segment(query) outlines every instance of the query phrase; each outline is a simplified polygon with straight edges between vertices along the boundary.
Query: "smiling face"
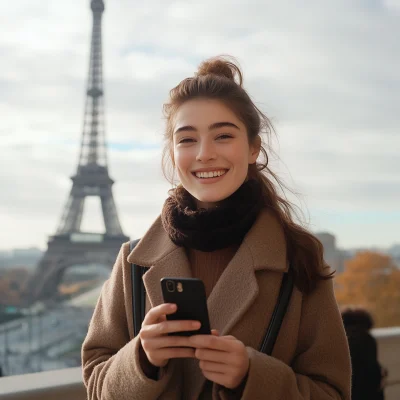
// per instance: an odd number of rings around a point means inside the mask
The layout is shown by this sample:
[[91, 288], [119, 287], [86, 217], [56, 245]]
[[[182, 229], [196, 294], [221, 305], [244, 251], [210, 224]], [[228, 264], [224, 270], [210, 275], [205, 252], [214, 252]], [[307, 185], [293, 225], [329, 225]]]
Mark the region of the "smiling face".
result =
[[249, 165], [255, 163], [259, 153], [260, 143], [249, 145], [246, 127], [238, 118], [233, 111], [220, 101], [205, 99], [194, 99], [186, 102], [179, 107], [174, 119], [173, 150], [173, 158], [179, 180], [184, 187], [197, 201], [197, 207], [209, 208], [233, 194], [243, 183], [246, 179]]

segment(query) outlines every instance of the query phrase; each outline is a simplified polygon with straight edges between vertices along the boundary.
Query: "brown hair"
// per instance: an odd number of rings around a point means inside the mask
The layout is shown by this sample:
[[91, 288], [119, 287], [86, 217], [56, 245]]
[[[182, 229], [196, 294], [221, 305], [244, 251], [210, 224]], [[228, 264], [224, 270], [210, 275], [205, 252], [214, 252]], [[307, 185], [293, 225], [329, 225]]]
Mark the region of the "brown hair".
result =
[[[254, 143], [263, 132], [269, 139], [274, 130], [270, 121], [255, 105], [243, 87], [243, 75], [236, 61], [231, 57], [219, 57], [209, 59], [201, 63], [195, 76], [186, 78], [170, 91], [170, 98], [168, 103], [164, 104], [163, 108], [166, 119], [165, 144], [162, 160], [164, 176], [173, 184], [173, 175], [166, 173], [169, 159], [174, 163], [172, 144], [174, 117], [180, 106], [187, 101], [199, 98], [213, 99], [220, 100], [234, 112], [246, 127], [249, 143]], [[261, 145], [261, 154], [266, 158], [264, 162], [249, 165], [248, 177], [260, 181], [262, 188], [264, 205], [272, 211], [280, 222], [283, 228], [287, 242], [288, 258], [294, 272], [296, 285], [303, 293], [309, 293], [314, 289], [318, 279], [332, 279], [334, 272], [327, 275], [320, 274], [323, 264], [323, 247], [320, 241], [303, 227], [295, 223], [293, 215], [297, 216], [294, 205], [279, 194], [278, 189], [273, 181], [277, 184], [282, 191], [287, 188], [280, 179], [268, 166], [268, 155], [265, 146]], [[180, 188], [172, 189], [169, 194], [178, 196]]]

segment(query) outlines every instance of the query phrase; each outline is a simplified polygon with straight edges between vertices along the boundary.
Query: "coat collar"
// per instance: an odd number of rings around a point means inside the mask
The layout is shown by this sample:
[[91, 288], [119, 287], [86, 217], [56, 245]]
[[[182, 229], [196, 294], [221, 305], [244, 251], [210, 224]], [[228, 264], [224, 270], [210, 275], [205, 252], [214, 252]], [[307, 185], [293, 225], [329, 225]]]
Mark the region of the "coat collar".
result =
[[[210, 322], [213, 328], [218, 329], [221, 334], [226, 334], [252, 303], [258, 294], [258, 287], [255, 272], [259, 270], [267, 270], [275, 272], [287, 272], [286, 249], [286, 244], [282, 227], [272, 212], [267, 209], [263, 209], [242, 242], [238, 250], [222, 274], [208, 299], [208, 305], [210, 316]], [[184, 248], [176, 245], [172, 242], [162, 225], [161, 219], [159, 216], [150, 228], [127, 258], [128, 262], [150, 268], [143, 278], [144, 283], [151, 307], [158, 305], [163, 302], [160, 281], [163, 277], [192, 277], [190, 265]], [[232, 297], [241, 299], [241, 307], [233, 309], [235, 302], [231, 301]]]
[[[251, 257], [253, 270], [267, 269], [272, 271], [283, 272], [287, 270], [286, 255], [286, 244], [282, 227], [277, 219], [270, 210], [264, 208], [260, 213], [252, 227], [247, 234], [238, 250], [237, 255], [241, 253], [247, 253]], [[162, 226], [160, 215], [127, 258], [128, 262], [147, 267], [156, 267], [160, 265], [164, 265], [168, 259], [177, 257], [186, 264], [189, 264], [184, 249], [174, 244]], [[190, 265], [176, 265], [167, 269], [172, 271], [186, 272], [186, 277], [190, 276]]]
[[[256, 275], [256, 271], [265, 270], [281, 273], [287, 271], [286, 250], [286, 244], [282, 227], [271, 211], [263, 209], [258, 216], [254, 224], [245, 237], [236, 253], [222, 274], [207, 300], [211, 327], [218, 330], [221, 335], [227, 335], [253, 303], [257, 296], [259, 291]], [[184, 248], [175, 245], [170, 239], [163, 227], [160, 216], [154, 223], [127, 258], [128, 262], [150, 268], [143, 277], [144, 283], [151, 307], [163, 303], [160, 281], [163, 277], [192, 277], [190, 265]], [[188, 361], [186, 367], [188, 372], [187, 376], [192, 378], [190, 385], [194, 398], [199, 393], [204, 382], [197, 363]]]
[[[240, 317], [238, 309], [232, 315], [227, 315], [226, 309], [230, 296], [238, 296], [243, 299], [243, 310], [252, 303], [258, 292], [258, 287], [254, 271], [267, 270], [278, 272], [287, 272], [286, 249], [286, 244], [282, 227], [272, 212], [267, 209], [263, 209], [242, 242], [238, 250], [224, 271], [208, 299], [211, 323], [213, 314], [217, 317], [213, 326], [223, 332], [229, 329], [236, 319], [232, 316]], [[152, 307], [163, 302], [160, 285], [160, 281], [164, 276], [192, 278], [191, 270], [185, 249], [173, 243], [164, 229], [159, 216], [127, 258], [128, 262], [145, 267], [151, 267], [144, 276], [143, 281]], [[227, 324], [229, 318], [231, 323]]]

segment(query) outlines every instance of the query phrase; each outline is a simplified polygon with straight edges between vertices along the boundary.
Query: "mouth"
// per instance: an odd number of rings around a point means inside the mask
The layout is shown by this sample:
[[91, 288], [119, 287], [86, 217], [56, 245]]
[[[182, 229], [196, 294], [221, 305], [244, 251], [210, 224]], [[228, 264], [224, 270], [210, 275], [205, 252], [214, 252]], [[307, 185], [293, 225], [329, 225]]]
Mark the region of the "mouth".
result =
[[229, 170], [227, 169], [216, 169], [218, 170], [208, 171], [196, 171], [191, 173], [195, 176], [195, 177], [199, 179], [204, 180], [219, 178], [225, 175]]

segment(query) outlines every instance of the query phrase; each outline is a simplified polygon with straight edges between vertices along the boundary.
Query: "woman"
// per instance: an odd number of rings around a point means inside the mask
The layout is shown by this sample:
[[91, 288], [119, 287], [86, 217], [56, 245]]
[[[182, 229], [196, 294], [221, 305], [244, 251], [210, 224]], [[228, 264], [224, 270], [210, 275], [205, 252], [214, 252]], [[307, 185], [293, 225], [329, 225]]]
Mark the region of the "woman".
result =
[[[196, 75], [183, 81], [170, 92], [170, 100], [164, 107], [166, 122], [164, 162], [169, 158], [180, 182], [165, 203], [161, 214], [130, 254], [128, 242], [123, 245], [110, 277], [103, 287], [82, 349], [83, 375], [89, 399], [267, 399], [271, 400], [292, 399], [350, 399], [350, 363], [348, 347], [339, 311], [333, 294], [332, 273], [323, 265], [322, 246], [316, 238], [292, 220], [290, 203], [280, 197], [272, 179], [277, 179], [266, 163], [257, 163], [259, 154], [268, 155], [262, 146], [261, 133], [271, 133], [271, 123], [256, 107], [242, 86], [242, 74], [236, 65], [222, 58], [215, 58], [202, 63]], [[168, 332], [198, 329], [197, 321], [166, 321], [166, 315], [176, 312], [173, 304], [163, 304], [159, 280], [165, 276], [194, 277], [202, 279], [206, 289], [212, 334], [188, 337], [168, 336]], [[271, 357], [258, 351], [276, 303], [283, 275], [290, 262], [295, 274], [295, 288]], [[143, 279], [147, 294], [147, 311], [139, 336], [133, 338], [130, 263], [150, 268]]]
[[352, 367], [352, 400], [384, 400], [383, 385], [384, 378], [387, 373], [380, 365], [378, 361], [377, 346], [376, 340], [369, 332], [373, 325], [373, 319], [369, 312], [365, 309], [348, 307], [342, 311], [342, 317], [349, 344]]

